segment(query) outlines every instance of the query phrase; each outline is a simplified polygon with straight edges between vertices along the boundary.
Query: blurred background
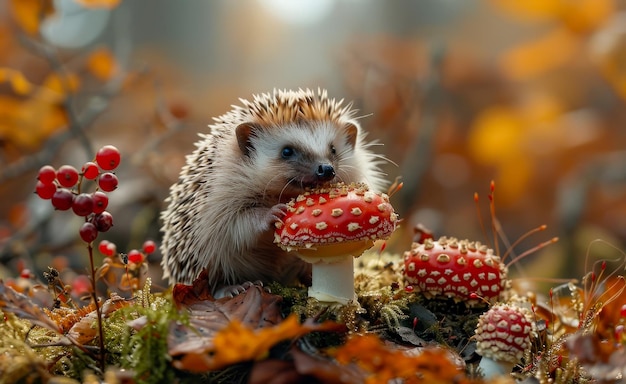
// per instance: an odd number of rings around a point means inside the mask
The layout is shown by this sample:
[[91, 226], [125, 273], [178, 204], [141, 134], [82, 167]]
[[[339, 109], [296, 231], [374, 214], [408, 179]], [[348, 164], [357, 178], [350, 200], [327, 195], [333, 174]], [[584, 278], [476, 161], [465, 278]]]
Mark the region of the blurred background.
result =
[[[426, 0], [422, 1], [324, 0], [173, 1], [161, 0], [0, 0], [0, 278], [13, 278], [25, 267], [38, 274], [50, 265], [84, 274], [85, 245], [77, 235], [82, 220], [68, 212], [54, 212], [49, 203], [33, 194], [38, 169], [45, 164], [82, 166], [101, 145], [113, 144], [122, 152], [118, 189], [110, 194], [109, 211], [114, 215], [114, 228], [98, 237], [115, 242], [119, 252], [139, 248], [145, 239], [159, 240], [158, 213], [199, 132], [208, 132], [212, 118], [228, 111], [240, 99], [277, 88], [327, 88], [331, 96], [353, 102], [370, 137], [384, 144], [376, 149], [390, 160], [385, 169], [390, 182], [401, 176], [404, 186], [391, 200], [403, 219], [402, 227], [387, 244], [387, 250], [402, 252], [410, 247], [414, 226], [421, 223], [436, 234], [477, 240], [493, 245], [493, 222], [499, 233], [511, 242], [544, 223], [548, 229], [521, 242], [512, 252], [518, 255], [558, 235], [560, 242], [541, 249], [512, 267], [515, 276], [546, 278], [579, 278], [590, 269], [592, 260], [619, 258], [626, 238], [626, 16], [622, 0]], [[153, 278], [160, 280], [159, 252], [149, 256]], [[494, 202], [497, 221], [490, 212], [490, 180], [495, 180]], [[502, 252], [507, 249], [506, 241], [499, 242]]]

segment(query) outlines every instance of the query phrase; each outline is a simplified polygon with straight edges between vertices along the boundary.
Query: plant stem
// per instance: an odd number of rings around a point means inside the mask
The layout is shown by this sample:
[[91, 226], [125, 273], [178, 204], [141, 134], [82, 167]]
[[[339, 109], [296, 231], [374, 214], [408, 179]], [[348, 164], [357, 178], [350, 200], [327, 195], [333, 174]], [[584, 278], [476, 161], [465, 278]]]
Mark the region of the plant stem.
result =
[[96, 279], [95, 275], [96, 271], [94, 266], [93, 255], [93, 250], [92, 243], [88, 243], [88, 250], [90, 262], [90, 268], [92, 287], [92, 296], [96, 310], [99, 335], [99, 347], [100, 351], [99, 356], [99, 362], [102, 374], [104, 374], [105, 370], [105, 353], [104, 340], [103, 325], [101, 311], [96, 291]]

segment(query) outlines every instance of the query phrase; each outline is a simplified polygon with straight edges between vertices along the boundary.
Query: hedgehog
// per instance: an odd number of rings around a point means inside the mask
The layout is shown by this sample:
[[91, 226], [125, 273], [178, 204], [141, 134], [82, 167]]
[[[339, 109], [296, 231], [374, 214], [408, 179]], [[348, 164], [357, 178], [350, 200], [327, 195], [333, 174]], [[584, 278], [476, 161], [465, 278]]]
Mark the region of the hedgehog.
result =
[[206, 269], [209, 286], [215, 292], [227, 292], [250, 282], [292, 284], [310, 282], [310, 266], [293, 254], [282, 250], [274, 244], [274, 225], [284, 214], [287, 201], [308, 190], [336, 182], [367, 184], [371, 190], [380, 191], [386, 184], [380, 166], [386, 159], [370, 150], [377, 142], [368, 142], [351, 105], [329, 97], [325, 90], [275, 90], [271, 93], [254, 95], [252, 101], [240, 99], [241, 105], [214, 120], [209, 134], [201, 134], [195, 150], [187, 156], [178, 181], [171, 188], [165, 202], [167, 206], [161, 214], [163, 239], [161, 244], [163, 275], [171, 283], [191, 284]]

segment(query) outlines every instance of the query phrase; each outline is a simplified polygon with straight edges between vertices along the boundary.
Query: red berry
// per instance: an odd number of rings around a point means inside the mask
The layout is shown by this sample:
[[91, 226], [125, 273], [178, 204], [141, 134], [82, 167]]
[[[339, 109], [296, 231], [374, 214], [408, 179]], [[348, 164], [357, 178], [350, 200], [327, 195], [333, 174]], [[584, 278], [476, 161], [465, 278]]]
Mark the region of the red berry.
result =
[[99, 251], [106, 256], [111, 257], [116, 254], [116, 245], [110, 241], [104, 240], [100, 242], [99, 247]]
[[90, 243], [94, 241], [97, 237], [98, 233], [98, 231], [95, 225], [89, 222], [85, 222], [82, 226], [79, 231], [79, 233], [84, 242]]
[[110, 192], [116, 189], [118, 184], [118, 178], [112, 173], [107, 172], [100, 175], [98, 182], [99, 188], [106, 192]]
[[84, 177], [89, 180], [93, 180], [98, 176], [99, 172], [98, 165], [92, 162], [88, 162], [83, 165], [83, 166], [81, 171]]
[[48, 165], [44, 165], [46, 166], [41, 167], [38, 174], [38, 180], [44, 184], [52, 184], [56, 178], [56, 171], [53, 166]]
[[110, 243], [111, 242], [107, 240], [103, 240], [99, 242], [98, 249], [102, 254], [107, 255], [108, 251], [108, 246]]
[[56, 174], [57, 179], [60, 185], [64, 187], [73, 187], [78, 181], [79, 175], [77, 169], [70, 165], [62, 165], [58, 170]]
[[25, 279], [29, 279], [33, 277], [33, 275], [29, 268], [24, 268], [20, 273], [20, 277]]
[[89, 277], [85, 275], [77, 275], [72, 281], [71, 287], [72, 295], [80, 297], [88, 294], [92, 291], [92, 286], [91, 281]]
[[43, 199], [47, 200], [52, 198], [57, 189], [57, 185], [53, 183], [47, 184], [39, 180], [36, 185], [36, 192], [39, 197]]
[[81, 193], [74, 198], [72, 205], [72, 209], [75, 214], [79, 216], [86, 216], [92, 213], [94, 205], [94, 201], [91, 195], [85, 193]]
[[148, 240], [144, 242], [142, 248], [144, 253], [149, 254], [153, 253], [156, 249], [156, 244], [155, 242], [151, 240]]
[[109, 212], [105, 211], [103, 212], [98, 214], [94, 217], [93, 222], [98, 230], [98, 231], [103, 232], [107, 232], [113, 225], [113, 218], [112, 216]]
[[93, 212], [97, 214], [101, 213], [106, 210], [109, 200], [108, 196], [104, 193], [100, 191], [97, 191], [92, 194], [93, 204]]
[[128, 254], [127, 256], [130, 263], [134, 263], [137, 264], [143, 262], [144, 258], [144, 256], [140, 251], [136, 250], [131, 250]]
[[52, 204], [55, 209], [64, 211], [70, 209], [72, 206], [74, 198], [74, 194], [70, 191], [64, 188], [59, 188], [53, 195], [51, 201]]
[[620, 317], [622, 318], [626, 318], [626, 304], [625, 304], [621, 306], [620, 311]]
[[96, 161], [99, 166], [104, 170], [110, 171], [116, 168], [120, 164], [121, 156], [119, 150], [115, 147], [111, 145], [106, 145], [98, 150], [96, 157]]

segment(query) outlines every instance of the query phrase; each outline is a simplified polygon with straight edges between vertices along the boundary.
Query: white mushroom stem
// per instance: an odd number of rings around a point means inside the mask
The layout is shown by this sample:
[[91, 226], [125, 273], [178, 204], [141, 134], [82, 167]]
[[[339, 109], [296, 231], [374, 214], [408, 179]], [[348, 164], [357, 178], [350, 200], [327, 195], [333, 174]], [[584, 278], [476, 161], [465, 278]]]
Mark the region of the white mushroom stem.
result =
[[493, 359], [486, 357], [482, 357], [479, 366], [480, 371], [482, 374], [484, 379], [489, 379], [502, 376], [506, 376], [510, 375], [515, 365], [514, 363], [503, 361], [494, 361]]
[[325, 261], [319, 261], [312, 264], [312, 284], [309, 290], [309, 297], [312, 297], [322, 302], [332, 302], [344, 305], [351, 301], [355, 300], [354, 279], [354, 257], [348, 255], [344, 257], [336, 258], [329, 262]]

